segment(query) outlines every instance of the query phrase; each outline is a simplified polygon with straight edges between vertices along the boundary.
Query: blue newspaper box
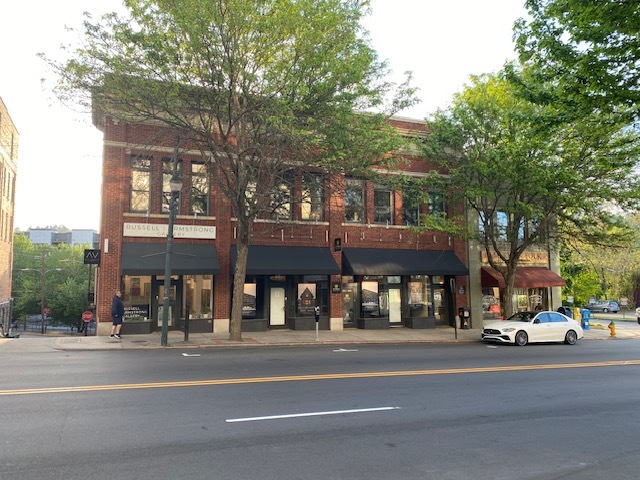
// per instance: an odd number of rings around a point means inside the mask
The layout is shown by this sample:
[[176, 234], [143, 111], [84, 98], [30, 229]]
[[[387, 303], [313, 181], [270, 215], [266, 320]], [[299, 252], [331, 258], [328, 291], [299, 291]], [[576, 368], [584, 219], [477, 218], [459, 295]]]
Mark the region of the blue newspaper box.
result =
[[581, 312], [581, 325], [584, 331], [585, 330], [589, 330], [590, 326], [589, 321], [590, 321], [591, 311], [588, 309], [581, 309], [580, 314]]

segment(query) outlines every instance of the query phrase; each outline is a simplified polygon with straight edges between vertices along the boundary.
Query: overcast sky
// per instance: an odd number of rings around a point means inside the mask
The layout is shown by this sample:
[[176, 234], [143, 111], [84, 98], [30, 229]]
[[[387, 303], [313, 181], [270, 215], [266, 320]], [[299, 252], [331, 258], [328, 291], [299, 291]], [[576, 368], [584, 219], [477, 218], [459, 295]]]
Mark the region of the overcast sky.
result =
[[[53, 57], [59, 46], [69, 37], [64, 26], [77, 27], [81, 25], [83, 11], [90, 11], [94, 17], [121, 7], [121, 0], [22, 0], [18, 2], [3, 2], [0, 7], [2, 55], [0, 59], [0, 94], [20, 134], [16, 199], [14, 227], [24, 230], [33, 227], [61, 224], [73, 229], [99, 229], [102, 136], [91, 124], [91, 116], [73, 111], [59, 104], [50, 91], [51, 81], [40, 83], [43, 78], [51, 80], [51, 75], [36, 54], [42, 51]], [[423, 102], [400, 115], [422, 119], [439, 107], [446, 107], [454, 93], [460, 90], [470, 75], [498, 71], [507, 60], [514, 58], [511, 28], [515, 20], [524, 15], [523, 0], [372, 0], [373, 13], [365, 23], [380, 58], [387, 59], [399, 82], [404, 71], [414, 71], [414, 85], [420, 88], [419, 97]]]

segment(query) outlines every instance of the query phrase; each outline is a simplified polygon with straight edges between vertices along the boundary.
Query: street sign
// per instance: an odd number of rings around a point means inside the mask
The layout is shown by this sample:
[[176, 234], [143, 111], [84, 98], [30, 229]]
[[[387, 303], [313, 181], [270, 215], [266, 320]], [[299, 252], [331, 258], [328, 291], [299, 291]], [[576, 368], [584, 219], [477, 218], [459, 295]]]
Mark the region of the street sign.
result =
[[84, 252], [84, 264], [91, 264], [100, 265], [100, 261], [101, 251], [100, 249], [85, 249]]
[[82, 320], [85, 322], [89, 322], [93, 319], [93, 315], [92, 312], [88, 311], [84, 311], [82, 315]]

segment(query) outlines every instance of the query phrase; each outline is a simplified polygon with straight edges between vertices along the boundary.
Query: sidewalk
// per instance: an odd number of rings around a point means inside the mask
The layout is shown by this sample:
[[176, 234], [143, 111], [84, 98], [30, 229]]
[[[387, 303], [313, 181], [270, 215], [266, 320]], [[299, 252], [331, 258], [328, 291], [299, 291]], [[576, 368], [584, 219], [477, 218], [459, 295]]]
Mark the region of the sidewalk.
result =
[[[244, 332], [242, 342], [230, 342], [228, 333], [190, 333], [188, 342], [184, 342], [184, 333], [179, 331], [170, 331], [168, 335], [168, 348], [237, 347], [316, 345], [330, 345], [345, 346], [363, 344], [397, 344], [460, 343], [480, 342], [480, 329], [457, 330], [457, 339], [455, 329], [448, 327], [439, 327], [435, 329], [410, 329], [402, 327], [395, 327], [385, 330], [348, 329], [341, 331], [319, 331], [317, 340], [315, 331], [272, 330], [265, 332]], [[159, 332], [149, 334], [125, 336], [120, 340], [105, 336], [96, 336], [72, 335], [60, 336], [22, 335], [18, 338], [0, 338], [0, 352], [18, 351], [39, 351], [62, 350], [66, 351], [140, 349], [161, 348], [161, 337]], [[640, 339], [640, 326], [636, 322], [619, 320], [615, 323], [616, 329], [616, 338], [611, 337], [607, 321], [596, 320], [591, 323], [590, 329], [584, 331], [584, 340], [595, 340]]]

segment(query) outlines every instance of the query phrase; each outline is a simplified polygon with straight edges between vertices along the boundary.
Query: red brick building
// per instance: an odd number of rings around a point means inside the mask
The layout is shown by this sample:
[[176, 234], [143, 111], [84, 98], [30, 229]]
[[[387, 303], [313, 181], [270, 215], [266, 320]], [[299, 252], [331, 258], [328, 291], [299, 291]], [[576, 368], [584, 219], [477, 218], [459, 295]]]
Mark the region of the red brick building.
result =
[[4, 103], [0, 97], [0, 323], [3, 333], [7, 335], [11, 319], [12, 256], [14, 212], [19, 135]]
[[[320, 329], [339, 330], [345, 328], [386, 328], [397, 325], [412, 328], [432, 328], [438, 325], [453, 325], [458, 307], [468, 305], [466, 242], [437, 232], [416, 233], [409, 226], [428, 210], [454, 212], [435, 191], [429, 204], [411, 209], [403, 200], [403, 193], [371, 182], [342, 176], [302, 173], [291, 176], [289, 187], [307, 201], [287, 206], [282, 216], [256, 219], [249, 255], [243, 302], [243, 331], [279, 328], [304, 329], [315, 328], [314, 305], [321, 307]], [[111, 328], [110, 305], [115, 291], [121, 289], [126, 310], [123, 334], [159, 330], [164, 289], [164, 268], [168, 222], [168, 184], [173, 146], [158, 139], [158, 126], [125, 123], [106, 116], [94, 118], [94, 124], [104, 133], [103, 176], [100, 237], [101, 258], [96, 287], [98, 334], [107, 334]], [[207, 163], [198, 150], [180, 153], [181, 190], [174, 232], [169, 329], [180, 329], [188, 317], [191, 331], [228, 332], [231, 309], [232, 276], [234, 271], [236, 226], [231, 210], [224, 198], [216, 192]], [[395, 118], [392, 124], [406, 135], [424, 135], [423, 121]], [[420, 178], [432, 168], [422, 159], [407, 153], [406, 173]]]

